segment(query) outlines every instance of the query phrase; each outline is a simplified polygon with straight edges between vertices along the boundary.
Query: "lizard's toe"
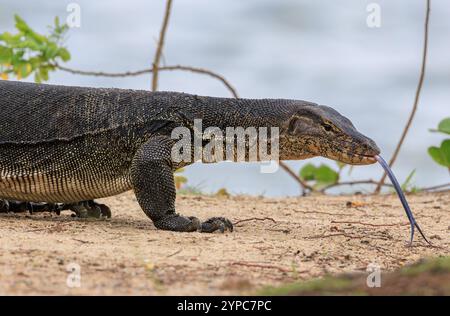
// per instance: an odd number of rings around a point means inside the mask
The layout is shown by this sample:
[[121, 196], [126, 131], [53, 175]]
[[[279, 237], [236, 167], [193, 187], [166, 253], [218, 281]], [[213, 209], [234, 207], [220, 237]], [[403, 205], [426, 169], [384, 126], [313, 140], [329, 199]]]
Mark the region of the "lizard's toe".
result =
[[172, 214], [154, 222], [155, 227], [159, 229], [166, 230], [184, 232], [194, 232], [200, 229], [201, 225], [199, 219], [195, 217], [187, 217], [181, 216], [177, 214]]
[[9, 202], [8, 200], [0, 200], [0, 213], [8, 213], [10, 211], [10, 207]]
[[107, 205], [103, 204], [98, 204], [96, 205], [100, 208], [101, 212], [101, 216], [104, 218], [111, 218], [112, 214], [110, 209]]
[[84, 201], [63, 206], [63, 209], [69, 209], [74, 212], [76, 217], [82, 218], [86, 218], [103, 219], [111, 217], [111, 211], [109, 207], [103, 204], [96, 203], [92, 200], [88, 201]]
[[85, 202], [85, 205], [88, 210], [89, 217], [98, 218], [100, 219], [111, 218], [111, 211], [109, 207], [104, 204], [101, 204], [96, 202], [92, 200]]
[[200, 232], [210, 233], [214, 232], [218, 230], [222, 233], [224, 233], [228, 229], [231, 233], [233, 230], [233, 225], [229, 219], [222, 217], [213, 217], [202, 223], [200, 228]]

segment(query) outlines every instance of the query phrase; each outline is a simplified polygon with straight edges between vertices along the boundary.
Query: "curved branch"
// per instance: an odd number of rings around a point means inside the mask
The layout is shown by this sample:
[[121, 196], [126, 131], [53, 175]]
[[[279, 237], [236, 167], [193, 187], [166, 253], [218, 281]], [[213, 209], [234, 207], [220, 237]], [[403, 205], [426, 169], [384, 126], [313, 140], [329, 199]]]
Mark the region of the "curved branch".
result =
[[160, 34], [156, 51], [152, 65], [153, 72], [152, 81], [152, 91], [156, 91], [158, 87], [158, 69], [160, 62], [161, 57], [164, 44], [165, 36], [167, 30], [170, 14], [172, 4], [172, 0], [167, 0], [163, 22], [160, 32]]
[[[78, 75], [92, 76], [103, 77], [125, 77], [138, 76], [151, 73], [154, 71], [152, 68], [135, 71], [131, 71], [114, 73], [110, 72], [94, 71], [86, 71], [74, 69], [55, 64], [54, 66], [60, 70], [70, 73]], [[216, 79], [222, 82], [235, 98], [239, 97], [234, 87], [221, 75], [206, 69], [197, 67], [178, 65], [174, 65], [170, 66], [166, 66], [158, 67], [158, 71], [187, 71], [200, 74], [207, 75]]]
[[307, 189], [311, 191], [312, 191], [315, 189], [309, 185], [304, 181], [288, 166], [283, 161], [279, 161], [279, 165], [296, 181], [298, 182], [302, 189], [302, 195], [304, 195], [306, 194], [305, 190]]
[[424, 191], [431, 191], [436, 190], [443, 189], [448, 187], [450, 190], [450, 183], [444, 183], [446, 184], [437, 185], [423, 188], [419, 188], [419, 190]]
[[[389, 162], [389, 166], [392, 168], [393, 164], [394, 164], [405, 139], [416, 113], [422, 88], [425, 75], [428, 45], [428, 32], [429, 26], [430, 4], [430, 0], [426, 0], [426, 13], [424, 29], [424, 39], [422, 61], [421, 70], [419, 80], [416, 91], [415, 96], [414, 104], [407, 122], [404, 128], [403, 132], [394, 152], [394, 153]], [[379, 193], [387, 175], [384, 171], [383, 175], [379, 181], [377, 186], [374, 193]]]
[[[350, 181], [340, 182], [328, 185], [321, 189], [320, 191], [323, 192], [334, 187], [346, 185], [350, 185], [350, 186], [354, 185], [363, 184], [369, 184], [378, 185], [378, 182], [372, 179], [367, 179], [369, 180], [362, 180]], [[393, 187], [393, 185], [391, 184], [384, 184], [383, 182], [382, 186]]]

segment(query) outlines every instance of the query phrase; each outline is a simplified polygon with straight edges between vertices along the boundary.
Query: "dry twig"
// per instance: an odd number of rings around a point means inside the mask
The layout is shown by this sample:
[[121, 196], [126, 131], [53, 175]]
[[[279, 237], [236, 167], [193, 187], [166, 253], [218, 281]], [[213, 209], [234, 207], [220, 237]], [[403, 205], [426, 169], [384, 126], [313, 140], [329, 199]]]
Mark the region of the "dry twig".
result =
[[378, 224], [366, 223], [358, 221], [336, 221], [334, 220], [330, 222], [332, 223], [341, 224], [357, 224], [365, 226], [380, 227], [400, 226], [405, 226], [410, 224], [408, 223], [403, 223], [385, 224]]
[[[200, 74], [207, 75], [221, 81], [234, 97], [238, 99], [238, 95], [235, 88], [221, 75], [209, 70], [202, 68], [190, 66], [178, 65], [171, 65], [169, 66], [165, 66], [157, 67], [158, 71], [185, 71]], [[78, 75], [92, 76], [105, 77], [125, 77], [138, 76], [153, 73], [154, 70], [152, 68], [135, 71], [119, 72], [115, 73], [111, 72], [95, 71], [86, 71], [74, 69], [66, 67], [56, 64], [54, 66], [63, 71]]]
[[156, 91], [158, 87], [158, 69], [164, 45], [165, 35], [167, 30], [170, 14], [172, 4], [172, 0], [167, 0], [163, 22], [160, 32], [160, 34], [157, 47], [152, 66], [153, 73], [152, 82], [152, 91]]
[[[273, 265], [262, 264], [245, 262], [238, 261], [240, 262], [231, 262], [230, 264], [235, 266], [236, 265], [241, 266], [258, 268], [269, 269], [275, 269], [281, 272], [287, 273], [292, 272], [294, 272], [294, 270], [292, 269], [288, 269], [286, 268]], [[296, 271], [297, 273], [301, 273], [306, 272], [308, 271]]]
[[[392, 169], [392, 167], [395, 162], [398, 155], [401, 147], [409, 130], [413, 120], [416, 113], [422, 88], [425, 75], [428, 45], [428, 30], [429, 26], [430, 4], [430, 0], [426, 0], [426, 14], [424, 28], [424, 39], [422, 57], [422, 61], [420, 75], [418, 84], [416, 90], [414, 103], [411, 112], [400, 139], [397, 145], [393, 155], [389, 161], [389, 165]], [[387, 175], [385, 171], [384, 171], [383, 175], [379, 181], [377, 186], [374, 193], [379, 193]]]
[[263, 221], [268, 220], [274, 222], [272, 223], [276, 223], [276, 222], [273, 218], [267, 217], [262, 218], [252, 217], [254, 218], [250, 218], [236, 221], [236, 222], [232, 224], [235, 225], [236, 225], [240, 223], [251, 221]]

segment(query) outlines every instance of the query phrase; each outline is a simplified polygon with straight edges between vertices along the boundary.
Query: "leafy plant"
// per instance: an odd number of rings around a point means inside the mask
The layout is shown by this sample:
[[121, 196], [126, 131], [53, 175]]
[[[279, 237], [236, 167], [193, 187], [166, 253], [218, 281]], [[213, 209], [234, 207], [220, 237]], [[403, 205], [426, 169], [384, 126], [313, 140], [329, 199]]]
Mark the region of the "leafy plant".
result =
[[316, 189], [320, 189], [328, 185], [337, 183], [339, 180], [341, 170], [346, 166], [338, 163], [338, 172], [325, 164], [321, 164], [321, 165], [317, 167], [311, 163], [307, 163], [299, 172], [299, 177], [303, 180], [307, 182], [312, 182], [312, 186]]
[[411, 172], [407, 177], [401, 186], [402, 190], [406, 192], [415, 193], [419, 191], [419, 189], [415, 186], [412, 183], [412, 181], [416, 172], [416, 169], [415, 169], [411, 171]]
[[6, 80], [13, 76], [20, 80], [34, 74], [34, 80], [37, 82], [47, 81], [49, 78], [49, 72], [56, 70], [56, 66], [58, 61], [68, 62], [71, 57], [69, 51], [63, 46], [64, 38], [69, 28], [66, 24], [61, 24], [58, 17], [55, 17], [54, 24], [50, 29], [50, 33], [47, 37], [36, 32], [19, 16], [15, 14], [15, 26], [19, 33], [13, 34], [6, 32], [0, 34], [0, 78]]
[[[432, 146], [427, 149], [429, 154], [435, 162], [449, 169], [450, 171], [450, 139], [446, 139], [441, 143], [440, 147]], [[434, 132], [439, 132], [450, 136], [450, 118], [444, 118], [439, 124], [437, 130], [430, 130]]]
[[230, 194], [226, 188], [220, 188], [214, 195], [214, 196], [219, 197], [223, 197], [227, 198], [230, 197]]

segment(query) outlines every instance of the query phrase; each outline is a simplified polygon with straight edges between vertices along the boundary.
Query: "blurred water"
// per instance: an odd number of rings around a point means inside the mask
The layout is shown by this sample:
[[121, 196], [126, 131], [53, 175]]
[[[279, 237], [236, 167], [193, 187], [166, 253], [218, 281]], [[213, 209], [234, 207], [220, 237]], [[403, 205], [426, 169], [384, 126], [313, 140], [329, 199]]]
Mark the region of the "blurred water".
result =
[[[366, 24], [366, 5], [374, 1], [349, 0], [333, 1], [255, 0], [239, 1], [175, 0], [164, 52], [165, 61], [169, 64], [184, 64], [208, 68], [222, 74], [238, 89], [240, 96], [255, 98], [274, 97], [303, 99], [332, 106], [351, 119], [361, 132], [370, 136], [377, 142], [386, 158], [390, 157], [404, 125], [413, 102], [420, 66], [425, 1], [419, 0], [376, 1], [382, 7], [382, 28], [368, 28]], [[72, 55], [69, 67], [88, 70], [121, 71], [148, 68], [151, 64], [164, 8], [164, 1], [129, 0], [91, 1], [76, 1], [82, 8], [81, 28], [71, 30], [67, 43]], [[435, 127], [441, 118], [450, 115], [450, 67], [449, 50], [450, 7], [447, 0], [433, 0], [432, 5], [429, 54], [427, 74], [417, 115], [394, 170], [402, 182], [413, 169], [417, 169], [414, 183], [420, 186], [437, 184], [449, 181], [449, 173], [434, 163], [426, 152], [428, 146], [440, 143], [442, 137], [428, 132], [428, 128]], [[214, 191], [223, 186], [233, 193], [262, 194], [273, 196], [298, 194], [298, 186], [281, 170], [274, 174], [260, 174], [258, 164], [241, 164], [224, 163], [216, 165], [196, 164], [186, 169], [190, 185], [198, 185], [206, 191]], [[50, 1], [0, 0], [0, 31], [14, 31], [13, 13], [18, 13], [38, 31], [44, 32], [55, 16], [67, 17], [66, 6], [72, 1]], [[160, 89], [218, 96], [229, 96], [229, 92], [217, 81], [195, 74], [175, 72], [161, 73]], [[130, 78], [103, 78], [76, 76], [61, 72], [51, 74], [51, 83], [70, 85], [150, 89], [150, 76]], [[383, 170], [378, 166], [355, 167], [351, 176], [344, 174], [345, 179], [378, 178]], [[298, 169], [306, 162], [290, 162], [291, 167]], [[325, 159], [315, 158], [313, 162], [318, 163]]]

